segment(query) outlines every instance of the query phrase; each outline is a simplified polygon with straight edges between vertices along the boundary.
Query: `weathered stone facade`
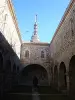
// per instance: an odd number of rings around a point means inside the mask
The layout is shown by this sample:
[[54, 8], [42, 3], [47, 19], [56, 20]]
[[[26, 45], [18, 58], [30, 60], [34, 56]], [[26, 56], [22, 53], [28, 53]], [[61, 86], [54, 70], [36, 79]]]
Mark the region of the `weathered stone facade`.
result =
[[[21, 46], [21, 54], [20, 59], [21, 61], [24, 66], [22, 67], [25, 67], [29, 65], [36, 64], [40, 65], [45, 68], [49, 76], [49, 70], [50, 64], [49, 60], [50, 62], [49, 57], [49, 44], [48, 43], [44, 43], [40, 42], [38, 43], [30, 42], [28, 43], [23, 43]], [[28, 56], [26, 56], [26, 52], [28, 51], [29, 52]], [[42, 54], [43, 51], [43, 56]], [[39, 68], [39, 67], [38, 66], [38, 68]], [[38, 74], [39, 74], [39, 73], [38, 72]]]
[[[57, 81], [58, 89], [60, 89], [64, 90], [64, 87], [66, 87], [65, 90], [67, 87], [67, 90], [74, 92], [75, 88], [74, 81], [73, 82], [71, 81], [75, 79], [74, 78], [72, 79], [71, 80], [70, 77], [71, 75], [71, 77], [72, 78], [74, 75], [73, 73], [73, 76], [72, 77], [71, 74], [72, 75], [72, 71], [73, 69], [74, 71], [74, 66], [73, 68], [71, 71], [70, 68], [71, 70], [70, 66], [71, 68], [74, 64], [75, 66], [75, 64], [73, 61], [71, 61], [73, 57], [73, 60], [75, 61], [74, 57], [75, 53], [75, 0], [71, 0], [71, 1], [65, 12], [65, 13], [56, 31], [52, 40], [50, 44], [50, 54], [52, 61], [53, 65], [52, 69], [53, 67], [53, 78], [54, 78], [56, 74], [55, 73], [55, 67], [58, 67], [56, 68], [57, 72]], [[65, 83], [62, 82], [61, 79], [62, 79]], [[71, 66], [70, 62], [71, 63], [72, 62], [72, 66]], [[60, 80], [60, 75], [61, 77], [61, 78]], [[54, 84], [56, 84], [55, 82]], [[70, 86], [71, 85], [73, 86]]]
[[[25, 66], [29, 64], [39, 64], [43, 66], [45, 68], [47, 68], [49, 65], [49, 59], [48, 61], [49, 57], [49, 44], [47, 43], [43, 43], [39, 42], [41, 43], [23, 43], [21, 46], [21, 59], [20, 57], [21, 61], [25, 64]], [[25, 57], [26, 50], [27, 51], [29, 51], [29, 57]], [[42, 59], [41, 54], [42, 50], [44, 52], [44, 56]]]
[[20, 50], [21, 40], [20, 33], [18, 27], [16, 18], [13, 7], [11, 0], [0, 0], [0, 96], [4, 94], [3, 93], [11, 89], [14, 85], [18, 84], [18, 77], [21, 64], [19, 59], [20, 55]]
[[16, 16], [14, 12], [13, 4], [12, 4], [11, 0], [1, 0], [0, 3], [0, 30], [1, 32], [4, 36], [8, 42], [12, 47], [14, 51], [15, 51], [19, 58], [20, 58], [20, 49], [21, 41], [21, 37], [17, 22]]
[[12, 87], [13, 86], [17, 84], [18, 84], [18, 76], [21, 64], [19, 58], [18, 57], [11, 47], [10, 44], [9, 45], [6, 39], [5, 39], [1, 32], [0, 33], [0, 39], [1, 37], [0, 42], [0, 97], [3, 93], [4, 92], [5, 92], [11, 89]]

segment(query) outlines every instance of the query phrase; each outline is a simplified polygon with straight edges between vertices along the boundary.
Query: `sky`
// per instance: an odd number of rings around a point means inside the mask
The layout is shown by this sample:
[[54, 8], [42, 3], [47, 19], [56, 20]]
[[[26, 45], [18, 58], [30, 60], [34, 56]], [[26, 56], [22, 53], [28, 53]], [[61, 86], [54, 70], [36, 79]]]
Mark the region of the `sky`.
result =
[[34, 29], [35, 16], [37, 13], [38, 27], [38, 32], [39, 38], [41, 42], [46, 42], [50, 43], [50, 41], [51, 41], [54, 34], [65, 11], [70, 1], [71, 0], [12, 0], [14, 7], [15, 13], [17, 18], [18, 24], [18, 26], [20, 30], [21, 36], [23, 41], [30, 41], [31, 39], [31, 37], [33, 33]]

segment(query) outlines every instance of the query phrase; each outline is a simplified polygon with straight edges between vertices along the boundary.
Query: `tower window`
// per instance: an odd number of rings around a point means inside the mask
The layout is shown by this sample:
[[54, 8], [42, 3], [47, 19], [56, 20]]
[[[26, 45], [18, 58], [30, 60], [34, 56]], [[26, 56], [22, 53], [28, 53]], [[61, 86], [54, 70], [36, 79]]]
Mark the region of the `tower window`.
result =
[[44, 51], [41, 51], [41, 58], [44, 58]]
[[29, 57], [29, 52], [28, 49], [25, 53], [25, 57]]

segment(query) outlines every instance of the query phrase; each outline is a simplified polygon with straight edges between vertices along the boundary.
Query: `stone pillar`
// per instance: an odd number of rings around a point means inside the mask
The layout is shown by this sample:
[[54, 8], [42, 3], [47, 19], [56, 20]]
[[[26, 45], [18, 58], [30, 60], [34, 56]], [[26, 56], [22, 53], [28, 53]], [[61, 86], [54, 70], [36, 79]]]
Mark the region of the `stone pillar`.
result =
[[50, 85], [51, 78], [50, 75], [50, 65], [47, 69], [48, 79], [49, 87]]
[[58, 92], [60, 90], [60, 86], [59, 77], [59, 72], [58, 74]]
[[66, 63], [66, 76], [67, 88], [67, 93], [69, 93], [69, 86], [70, 88], [69, 83], [70, 83], [69, 78], [69, 60], [67, 60]]
[[57, 67], [58, 71], [58, 89], [57, 87], [58, 91], [60, 90], [60, 86], [59, 75], [59, 68], [60, 64], [59, 63]]
[[50, 86], [51, 79], [50, 74], [48, 74], [48, 78], [49, 86]]
[[54, 86], [54, 65], [53, 67], [53, 82], [52, 82]]
[[69, 93], [69, 86], [70, 88], [69, 83], [70, 83], [69, 78], [69, 72], [66, 73], [66, 77], [67, 81], [66, 79], [67, 83], [67, 93]]

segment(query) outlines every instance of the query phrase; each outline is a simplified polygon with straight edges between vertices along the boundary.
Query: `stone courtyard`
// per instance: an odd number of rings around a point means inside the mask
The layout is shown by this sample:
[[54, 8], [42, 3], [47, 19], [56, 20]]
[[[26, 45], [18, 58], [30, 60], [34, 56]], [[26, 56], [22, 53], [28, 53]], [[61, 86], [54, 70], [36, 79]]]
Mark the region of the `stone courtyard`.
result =
[[[71, 0], [61, 20], [53, 37], [51, 43], [41, 42], [39, 38], [38, 33], [37, 15], [35, 15], [34, 29], [34, 33], [33, 33], [30, 41], [28, 42], [23, 42], [21, 38], [21, 34], [19, 29], [15, 13], [13, 5], [11, 0], [3, 0], [1, 1], [0, 2], [0, 7], [1, 5], [2, 9], [0, 9], [1, 14], [0, 15], [0, 22], [1, 20], [0, 27], [0, 99], [16, 100], [56, 100], [54, 99], [63, 100], [75, 100], [75, 0]], [[38, 87], [34, 88], [33, 79], [36, 75], [38, 81], [37, 86]]]

